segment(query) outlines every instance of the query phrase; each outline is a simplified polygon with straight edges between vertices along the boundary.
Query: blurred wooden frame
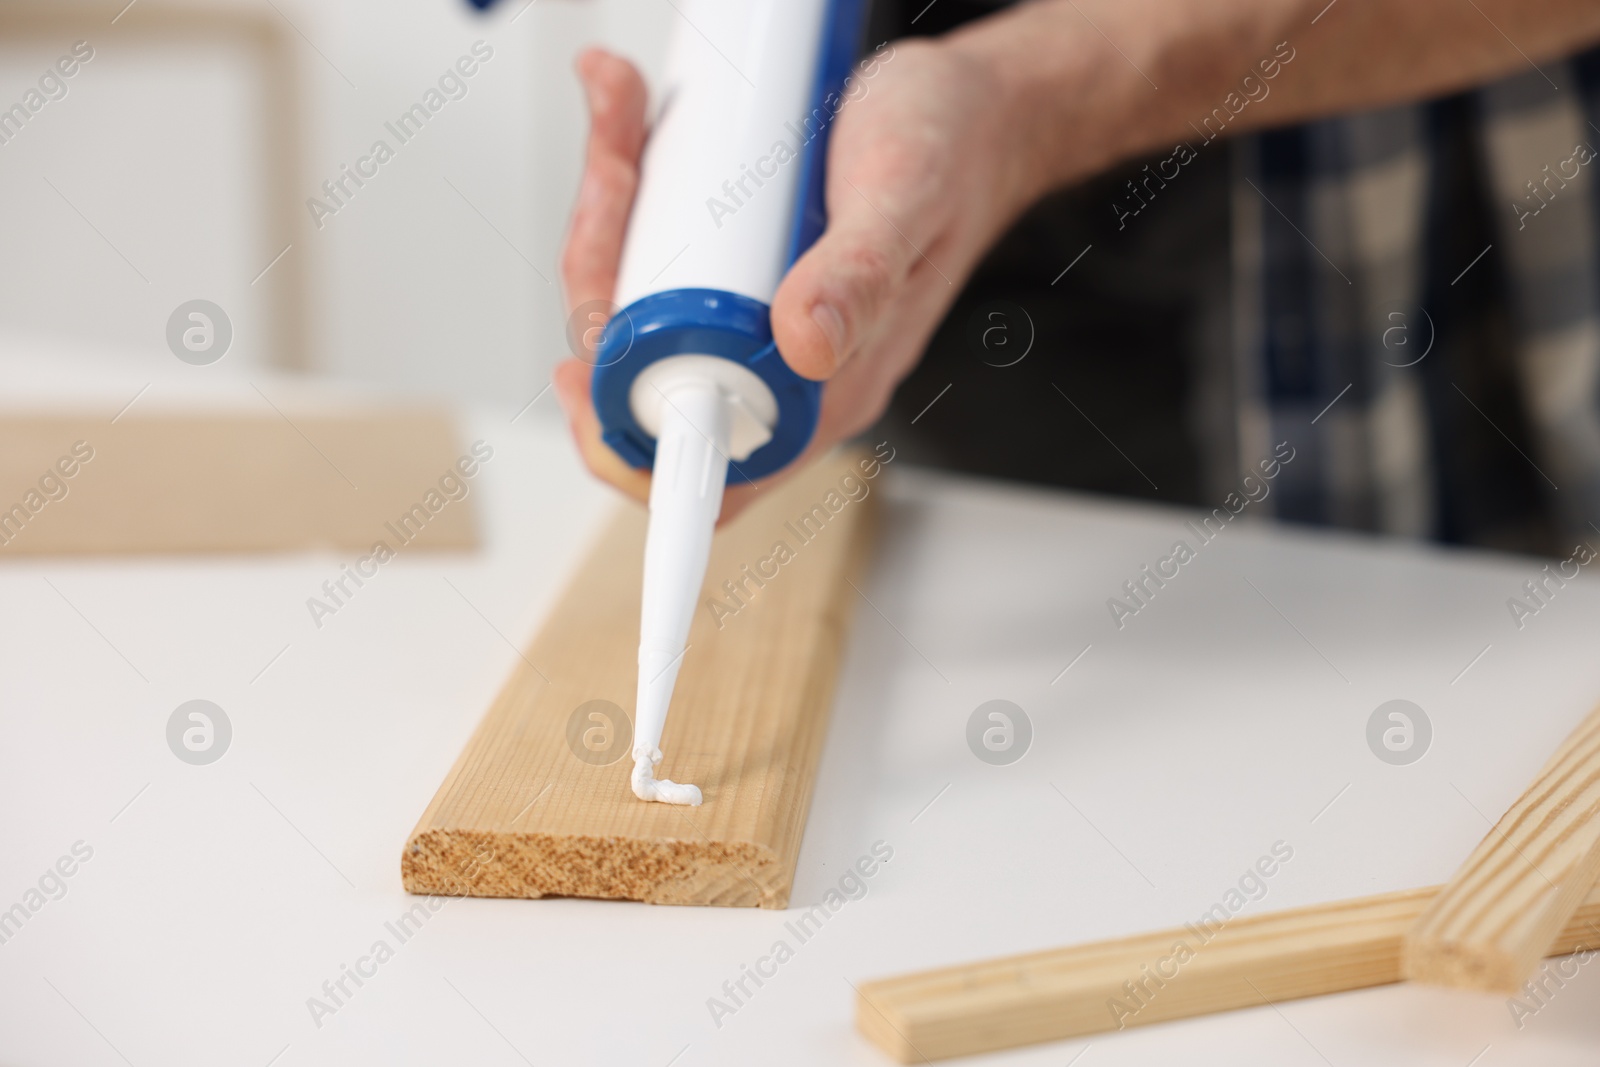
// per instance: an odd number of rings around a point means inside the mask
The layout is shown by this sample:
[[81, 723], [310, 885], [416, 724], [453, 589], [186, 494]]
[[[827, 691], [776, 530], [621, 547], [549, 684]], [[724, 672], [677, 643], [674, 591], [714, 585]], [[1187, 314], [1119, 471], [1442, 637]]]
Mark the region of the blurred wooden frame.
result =
[[[143, 0], [115, 0], [110, 5], [58, 3], [47, 6], [14, 5], [7, 0], [0, 4], [0, 39], [41, 38], [66, 44], [82, 38], [94, 46], [140, 40], [243, 44], [255, 54], [265, 87], [259, 124], [267, 202], [262, 213], [270, 257], [295, 244], [299, 218], [297, 188], [301, 167], [300, 99], [291, 39], [299, 32], [278, 12], [227, 7], [174, 7]], [[264, 318], [269, 324], [268, 358], [273, 365], [290, 370], [309, 369], [307, 291], [304, 249], [284, 255], [260, 281], [268, 288]], [[272, 262], [270, 258], [259, 265], [263, 270]]]

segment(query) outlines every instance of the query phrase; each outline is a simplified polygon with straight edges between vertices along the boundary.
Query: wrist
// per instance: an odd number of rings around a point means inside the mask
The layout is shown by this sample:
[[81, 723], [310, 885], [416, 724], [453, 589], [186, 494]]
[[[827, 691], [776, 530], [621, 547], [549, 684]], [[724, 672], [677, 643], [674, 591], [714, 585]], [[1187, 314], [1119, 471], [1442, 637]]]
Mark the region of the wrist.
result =
[[1019, 202], [1019, 211], [1050, 191], [1097, 172], [1157, 141], [1155, 91], [1134, 66], [1140, 60], [1124, 58], [1071, 3], [1044, 2], [1025, 5], [971, 24], [947, 37], [948, 46], [985, 70], [992, 113], [1007, 145], [1006, 195]]
[[1039, 0], [969, 24], [945, 39], [948, 46], [986, 70], [995, 119], [1009, 148], [1008, 194], [1020, 201], [1019, 211], [1052, 190], [1095, 174], [1120, 161], [1194, 137], [1189, 121], [1223, 99], [1259, 53], [1267, 55], [1286, 14], [1302, 6], [1301, 0], [1266, 0], [1217, 9], [1162, 0], [1122, 0], [1116, 3]]

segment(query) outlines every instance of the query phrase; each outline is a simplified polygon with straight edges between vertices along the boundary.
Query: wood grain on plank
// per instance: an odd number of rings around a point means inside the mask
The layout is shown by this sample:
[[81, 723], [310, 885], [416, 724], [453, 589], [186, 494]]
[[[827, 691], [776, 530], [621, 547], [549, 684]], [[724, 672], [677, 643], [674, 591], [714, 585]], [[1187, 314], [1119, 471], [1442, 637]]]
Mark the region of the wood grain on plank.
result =
[[[849, 582], [863, 562], [878, 484], [862, 474], [882, 468], [863, 453], [847, 453], [821, 461], [777, 488], [718, 532], [666, 726], [658, 775], [701, 786], [706, 801], [694, 808], [638, 801], [631, 792], [627, 719], [606, 733], [606, 718], [631, 715], [636, 677], [645, 511], [631, 506], [602, 534], [414, 829], [401, 858], [404, 885], [414, 893], [525, 897], [552, 895], [634, 899], [654, 903], [786, 907], [822, 745], [843, 641], [856, 594]], [[579, 755], [584, 730], [596, 729], [587, 759]], [[732, 601], [724, 583], [734, 583], [741, 599]]]
[[398, 552], [405, 547], [468, 548], [477, 546], [471, 480], [456, 465], [464, 457], [475, 474], [483, 461], [459, 443], [449, 416], [436, 410], [287, 411], [283, 413], [193, 414], [88, 414], [0, 413], [0, 557], [22, 554], [268, 551], [315, 549], [369, 550], [379, 540]]
[[[859, 1031], [903, 1064], [994, 1050], [1400, 981], [1402, 935], [1440, 890], [1434, 886], [1232, 920], [1216, 931], [1193, 926], [865, 982], [858, 987], [856, 1021]], [[1600, 890], [1590, 895], [1547, 950], [1551, 956], [1600, 947]]]
[[1597, 707], [1557, 751], [1530, 786], [1497, 823], [1406, 934], [1402, 965], [1406, 978], [1456, 987], [1511, 993], [1523, 983], [1600, 878], [1600, 711]]

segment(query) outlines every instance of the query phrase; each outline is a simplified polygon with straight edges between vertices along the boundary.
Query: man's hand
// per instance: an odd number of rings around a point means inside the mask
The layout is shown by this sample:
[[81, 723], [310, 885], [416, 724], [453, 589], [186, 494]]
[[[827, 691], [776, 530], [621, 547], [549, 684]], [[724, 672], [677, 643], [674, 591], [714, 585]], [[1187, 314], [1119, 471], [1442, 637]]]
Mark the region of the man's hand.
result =
[[[1600, 5], [1591, 0], [1350, 0], [1336, 5], [1322, 0], [1037, 0], [985, 17], [941, 38], [896, 42], [877, 70], [834, 120], [828, 163], [826, 232], [784, 278], [773, 301], [772, 321], [779, 352], [798, 374], [826, 382], [818, 434], [798, 465], [872, 424], [912, 366], [984, 251], [1036, 198], [1141, 152], [1205, 138], [1195, 120], [1231, 113], [1226, 135], [1453, 91], [1600, 40]], [[589, 50], [577, 62], [592, 114], [586, 169], [562, 264], [569, 306], [611, 298], [644, 141], [645, 88], [636, 71], [621, 58]], [[594, 473], [642, 500], [648, 496], [649, 475], [629, 468], [602, 443], [589, 396], [589, 366], [572, 359], [556, 368], [555, 385], [585, 460]], [[1259, 63], [1284, 45], [1299, 55], [1248, 108], [1238, 102]], [[761, 489], [742, 485], [727, 491], [722, 518], [729, 518]]]
[[[789, 366], [804, 377], [827, 381], [817, 433], [797, 467], [875, 422], [898, 382], [907, 374], [981, 255], [1027, 203], [1016, 149], [1006, 141], [1006, 124], [995, 121], [996, 87], [987, 65], [944, 43], [909, 41], [885, 51], [863, 92], [842, 109], [832, 130], [826, 196], [829, 220], [826, 232], [785, 277], [772, 304], [772, 322], [779, 351]], [[645, 88], [636, 70], [622, 58], [590, 50], [577, 60], [592, 116], [585, 173], [561, 265], [569, 307], [612, 297], [644, 139]], [[591, 367], [573, 358], [556, 368], [555, 386], [585, 461], [593, 473], [643, 501], [648, 495], [649, 472], [632, 470], [603, 444], [589, 392]], [[775, 478], [760, 485], [729, 487], [721, 516], [726, 521]]]

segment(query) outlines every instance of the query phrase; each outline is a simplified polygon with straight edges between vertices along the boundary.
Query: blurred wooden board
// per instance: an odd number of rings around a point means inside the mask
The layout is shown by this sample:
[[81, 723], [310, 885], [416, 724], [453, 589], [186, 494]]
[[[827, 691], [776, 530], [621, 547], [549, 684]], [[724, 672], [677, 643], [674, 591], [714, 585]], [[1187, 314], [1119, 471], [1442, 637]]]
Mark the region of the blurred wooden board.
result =
[[[858, 1030], [901, 1063], [916, 1063], [1324, 994], [1399, 982], [1402, 936], [1441, 888], [1427, 887], [1237, 919], [1215, 929], [1197, 930], [1194, 926], [986, 961], [862, 983], [856, 999]], [[1546, 953], [1558, 955], [1600, 947], [1600, 890], [1589, 894]]]
[[[849, 581], [863, 563], [877, 489], [862, 470], [881, 470], [872, 458], [853, 452], [827, 458], [782, 484], [718, 533], [663, 738], [659, 776], [700, 785], [706, 800], [697, 809], [639, 801], [630, 790], [631, 709], [634, 697], [646, 512], [631, 506], [602, 534], [420, 820], [401, 855], [404, 886], [413, 893], [527, 897], [554, 895], [633, 899], [656, 903], [783, 908], [789, 896], [848, 622], [857, 593]], [[747, 594], [733, 614], [713, 614], [712, 599], [732, 605], [722, 583], [742, 580]], [[760, 587], [744, 576], [746, 566], [770, 573]], [[770, 562], [779, 541], [791, 549], [788, 562]]]
[[1600, 708], [1595, 709], [1552, 757], [1522, 796], [1507, 810], [1406, 935], [1403, 965], [1406, 978], [1449, 986], [1506, 993], [1518, 990], [1600, 878]]
[[359, 412], [121, 415], [0, 413], [0, 557], [52, 553], [245, 552], [323, 548], [366, 551], [378, 541], [438, 548], [469, 548], [478, 542], [468, 479], [455, 466], [464, 456], [476, 474], [480, 459], [458, 441], [451, 421], [442, 411], [384, 411]]

